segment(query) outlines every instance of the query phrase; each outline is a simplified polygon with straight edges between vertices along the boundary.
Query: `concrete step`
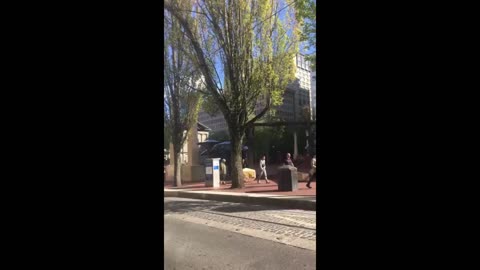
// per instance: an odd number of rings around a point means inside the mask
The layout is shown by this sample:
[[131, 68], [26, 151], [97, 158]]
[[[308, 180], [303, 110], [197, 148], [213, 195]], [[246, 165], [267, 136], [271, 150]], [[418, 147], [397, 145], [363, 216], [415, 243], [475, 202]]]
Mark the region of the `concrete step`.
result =
[[227, 192], [205, 191], [188, 191], [182, 190], [164, 189], [164, 197], [181, 197], [186, 198], [210, 200], [228, 202], [233, 202], [260, 205], [268, 205], [292, 209], [312, 210], [316, 210], [316, 196], [288, 196], [282, 195], [260, 194], [251, 194]]

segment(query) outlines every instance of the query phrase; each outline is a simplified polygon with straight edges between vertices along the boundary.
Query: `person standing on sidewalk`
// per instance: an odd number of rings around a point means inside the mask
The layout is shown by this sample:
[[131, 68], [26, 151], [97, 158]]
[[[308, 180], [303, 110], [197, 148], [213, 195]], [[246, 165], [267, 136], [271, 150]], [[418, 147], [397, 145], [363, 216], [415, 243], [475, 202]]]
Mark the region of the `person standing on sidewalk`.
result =
[[314, 177], [315, 179], [316, 175], [316, 155], [314, 155], [311, 161], [310, 177], [308, 181], [306, 186], [309, 188], [311, 188], [310, 184]]
[[227, 172], [226, 160], [224, 159], [221, 160], [220, 168], [220, 172], [221, 184], [223, 185], [225, 184], [225, 180]]
[[291, 159], [291, 154], [289, 153], [287, 153], [286, 158], [284, 162], [285, 165], [295, 166], [294, 165]]
[[264, 173], [265, 177], [266, 183], [269, 183], [267, 176], [266, 168], [266, 164], [265, 155], [263, 155], [262, 158], [261, 158], [259, 163], [261, 172], [257, 180], [257, 183], [259, 183], [261, 177]]

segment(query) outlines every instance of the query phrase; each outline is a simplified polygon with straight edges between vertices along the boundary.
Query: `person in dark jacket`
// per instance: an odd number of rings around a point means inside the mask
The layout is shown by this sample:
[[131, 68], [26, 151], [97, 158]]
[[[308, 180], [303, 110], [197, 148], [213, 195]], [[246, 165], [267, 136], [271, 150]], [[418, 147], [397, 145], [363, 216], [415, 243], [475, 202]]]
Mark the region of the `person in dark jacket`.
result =
[[287, 165], [294, 166], [293, 162], [292, 162], [290, 153], [287, 153], [286, 158], [284, 162], [284, 165]]
[[310, 176], [310, 177], [308, 181], [306, 186], [309, 188], [311, 188], [310, 184], [312, 180], [316, 177], [316, 155], [314, 155], [311, 161], [311, 165], [310, 174], [309, 172]]

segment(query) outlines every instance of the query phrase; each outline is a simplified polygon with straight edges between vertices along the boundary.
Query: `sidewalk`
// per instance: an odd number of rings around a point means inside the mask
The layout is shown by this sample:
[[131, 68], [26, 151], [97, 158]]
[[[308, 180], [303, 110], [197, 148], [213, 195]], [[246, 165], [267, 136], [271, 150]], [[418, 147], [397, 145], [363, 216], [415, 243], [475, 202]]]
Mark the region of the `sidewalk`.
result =
[[311, 189], [306, 188], [306, 182], [298, 182], [298, 190], [294, 191], [278, 191], [278, 185], [272, 178], [267, 185], [262, 179], [258, 185], [256, 181], [247, 181], [243, 189], [230, 189], [231, 185], [230, 180], [219, 188], [205, 187], [205, 182], [193, 183], [188, 183], [180, 187], [173, 187], [173, 182], [168, 182], [164, 184], [164, 196], [182, 197], [189, 198], [234, 202], [257, 204], [264, 204], [288, 208], [310, 210], [316, 210], [316, 182], [311, 183]]

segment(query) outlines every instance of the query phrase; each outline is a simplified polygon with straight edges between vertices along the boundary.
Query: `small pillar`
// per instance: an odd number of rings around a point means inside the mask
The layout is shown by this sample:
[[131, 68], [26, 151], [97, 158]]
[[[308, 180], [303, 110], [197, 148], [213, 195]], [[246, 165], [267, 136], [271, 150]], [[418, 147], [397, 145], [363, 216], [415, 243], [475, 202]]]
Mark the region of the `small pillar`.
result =
[[278, 168], [278, 190], [281, 191], [294, 191], [298, 190], [298, 173], [297, 168], [293, 167], [294, 166], [283, 165]]

